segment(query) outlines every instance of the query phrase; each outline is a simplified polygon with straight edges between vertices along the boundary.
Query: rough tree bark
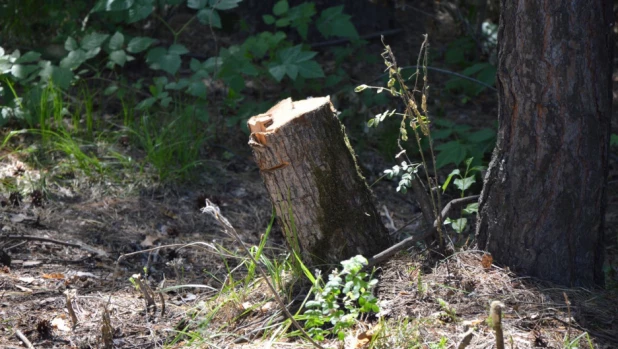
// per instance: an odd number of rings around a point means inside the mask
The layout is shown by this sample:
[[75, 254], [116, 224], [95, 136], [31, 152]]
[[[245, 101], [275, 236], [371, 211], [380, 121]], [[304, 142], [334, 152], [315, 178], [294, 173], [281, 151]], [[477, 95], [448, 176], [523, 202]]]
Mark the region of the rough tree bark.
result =
[[498, 89], [499, 93], [499, 125], [498, 141], [486, 177], [481, 197], [477, 235], [479, 246], [493, 254], [495, 260], [523, 273], [566, 285], [602, 284], [603, 236], [611, 110], [612, 38], [610, 32], [612, 24], [611, 0], [502, 0], [499, 33]]
[[252, 117], [249, 121], [251, 134], [249, 143], [253, 150], [254, 157], [284, 231], [289, 246], [300, 251], [304, 263], [314, 266], [337, 263], [358, 254], [369, 257], [391, 246], [389, 236], [373, 203], [372, 195], [356, 163], [355, 156], [328, 96], [294, 102], [290, 99], [283, 100], [264, 114]]

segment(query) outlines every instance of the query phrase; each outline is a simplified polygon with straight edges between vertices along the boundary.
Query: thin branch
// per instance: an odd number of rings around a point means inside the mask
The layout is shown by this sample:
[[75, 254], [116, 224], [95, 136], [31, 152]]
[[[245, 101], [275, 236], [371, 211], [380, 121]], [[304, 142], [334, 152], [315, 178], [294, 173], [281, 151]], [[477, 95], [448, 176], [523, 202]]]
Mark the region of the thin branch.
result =
[[7, 235], [3, 236], [0, 236], [0, 240], [4, 239], [13, 240], [19, 240], [34, 241], [47, 242], [65, 246], [80, 248], [84, 248], [82, 246], [78, 244], [65, 242], [48, 238], [37, 237], [33, 236], [21, 235]]
[[15, 332], [16, 336], [25, 344], [28, 349], [35, 349], [35, 348], [25, 335], [18, 329], [16, 329]]

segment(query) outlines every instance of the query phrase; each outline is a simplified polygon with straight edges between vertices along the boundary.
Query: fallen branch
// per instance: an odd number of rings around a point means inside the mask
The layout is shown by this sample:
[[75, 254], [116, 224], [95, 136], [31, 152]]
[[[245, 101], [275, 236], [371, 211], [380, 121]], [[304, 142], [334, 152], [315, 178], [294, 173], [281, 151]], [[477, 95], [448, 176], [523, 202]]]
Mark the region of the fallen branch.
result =
[[107, 257], [107, 252], [103, 251], [83, 243], [71, 243], [57, 240], [53, 239], [34, 236], [22, 235], [0, 235], [0, 240], [6, 239], [7, 240], [18, 240], [33, 241], [46, 242], [60, 245], [65, 246], [78, 248], [97, 255], [101, 257]]
[[[417, 242], [422, 241], [431, 236], [437, 233], [438, 220], [436, 220], [431, 228], [428, 229], [421, 234], [412, 236], [392, 246], [369, 259], [367, 267], [372, 267], [387, 260], [395, 254], [412, 246]], [[441, 213], [441, 220], [444, 221], [444, 220], [452, 209], [478, 200], [479, 195], [476, 195], [452, 200], [445, 206]]]

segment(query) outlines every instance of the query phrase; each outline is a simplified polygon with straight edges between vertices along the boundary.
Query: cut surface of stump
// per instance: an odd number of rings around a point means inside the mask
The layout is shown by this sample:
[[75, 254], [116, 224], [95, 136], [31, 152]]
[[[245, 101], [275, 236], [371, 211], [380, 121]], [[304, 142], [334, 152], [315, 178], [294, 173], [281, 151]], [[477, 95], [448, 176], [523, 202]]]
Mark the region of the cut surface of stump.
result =
[[373, 202], [373, 197], [356, 163], [355, 156], [344, 130], [328, 97], [322, 97], [293, 102], [290, 98], [281, 101], [266, 113], [252, 117], [248, 122], [251, 133], [249, 144], [252, 148], [255, 159], [290, 248], [300, 253], [304, 263], [312, 266], [334, 264], [359, 254], [369, 257], [389, 247], [390, 241], [388, 233]]

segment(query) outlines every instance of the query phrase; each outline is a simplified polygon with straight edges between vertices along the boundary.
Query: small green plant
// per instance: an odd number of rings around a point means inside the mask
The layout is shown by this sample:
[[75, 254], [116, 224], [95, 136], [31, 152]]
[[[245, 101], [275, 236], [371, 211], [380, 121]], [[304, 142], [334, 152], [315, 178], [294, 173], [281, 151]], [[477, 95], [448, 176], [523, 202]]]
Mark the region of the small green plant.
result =
[[313, 338], [317, 340], [322, 340], [330, 334], [335, 334], [342, 341], [345, 336], [344, 330], [354, 325], [359, 316], [364, 313], [379, 312], [379, 308], [377, 304], [377, 298], [373, 296], [372, 291], [378, 281], [360, 270], [367, 264], [367, 260], [362, 256], [358, 255], [348, 260], [340, 262], [344, 268], [340, 271], [336, 269], [330, 274], [328, 282], [322, 286], [320, 276], [317, 277], [313, 287], [314, 299], [305, 304], [306, 310], [303, 317], [305, 321], [305, 327]]
[[452, 307], [444, 300], [440, 298], [436, 299], [443, 313], [447, 316], [449, 321], [457, 321], [458, 319], [456, 314], [456, 310]]
[[[484, 167], [480, 166], [471, 166], [474, 159], [472, 157], [465, 160], [466, 168], [463, 175], [459, 169], [454, 169], [449, 175], [441, 188], [443, 192], [447, 189], [453, 178], [456, 179], [452, 182], [460, 192], [462, 199], [465, 195], [465, 192], [475, 183], [477, 174], [484, 170]], [[462, 233], [467, 225], [467, 218], [463, 217], [456, 219], [446, 218], [443, 225], [450, 225], [458, 233]], [[478, 202], [468, 204], [462, 211], [462, 214], [469, 215], [474, 214], [478, 212]]]

